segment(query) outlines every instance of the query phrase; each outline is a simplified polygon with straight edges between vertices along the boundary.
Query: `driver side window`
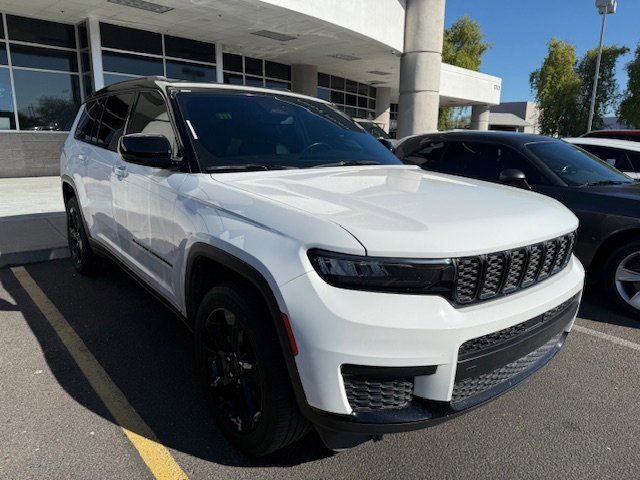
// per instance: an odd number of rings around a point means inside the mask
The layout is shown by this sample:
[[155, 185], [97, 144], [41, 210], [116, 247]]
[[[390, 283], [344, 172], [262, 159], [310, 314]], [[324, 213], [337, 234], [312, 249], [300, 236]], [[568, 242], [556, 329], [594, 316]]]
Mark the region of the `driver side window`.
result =
[[159, 93], [152, 91], [144, 91], [139, 93], [133, 112], [131, 115], [127, 129], [127, 134], [136, 133], [152, 133], [164, 135], [169, 141], [172, 147], [174, 157], [177, 153], [177, 143], [175, 134], [168, 115], [167, 107], [163, 97]]

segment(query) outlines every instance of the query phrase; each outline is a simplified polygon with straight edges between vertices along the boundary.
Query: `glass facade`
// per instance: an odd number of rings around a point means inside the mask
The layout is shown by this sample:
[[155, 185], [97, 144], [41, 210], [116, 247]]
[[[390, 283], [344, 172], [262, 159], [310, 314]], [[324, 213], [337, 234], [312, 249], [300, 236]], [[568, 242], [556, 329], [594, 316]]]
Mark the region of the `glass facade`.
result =
[[100, 28], [104, 77], [105, 85], [142, 76], [165, 76], [171, 79], [204, 82], [216, 82], [216, 57], [214, 44], [120, 26], [100, 22]]
[[224, 83], [287, 90], [291, 90], [291, 66], [275, 62], [229, 53], [223, 53], [224, 77]]
[[352, 80], [332, 75], [322, 73], [318, 73], [318, 97], [334, 103], [339, 108], [352, 117], [356, 118], [371, 119], [375, 118], [376, 100], [376, 88], [370, 85]]
[[[94, 75], [88, 27], [86, 21], [75, 25], [0, 13], [0, 130], [64, 131], [69, 130], [81, 102], [94, 91]], [[222, 54], [222, 65], [216, 65], [216, 44], [106, 23], [99, 22], [103, 76], [105, 85], [143, 76], [165, 76], [170, 79], [200, 82], [217, 82], [217, 68], [222, 69], [223, 83], [288, 90], [292, 89], [291, 66], [277, 62], [226, 52]], [[352, 117], [372, 119], [375, 115], [376, 101], [376, 90], [373, 86], [336, 76], [318, 73], [318, 97], [331, 101]], [[392, 124], [395, 115], [392, 107]]]
[[0, 30], [0, 130], [68, 130], [73, 120], [82, 99], [76, 27], [72, 25], [11, 15], [0, 14], [2, 26]]

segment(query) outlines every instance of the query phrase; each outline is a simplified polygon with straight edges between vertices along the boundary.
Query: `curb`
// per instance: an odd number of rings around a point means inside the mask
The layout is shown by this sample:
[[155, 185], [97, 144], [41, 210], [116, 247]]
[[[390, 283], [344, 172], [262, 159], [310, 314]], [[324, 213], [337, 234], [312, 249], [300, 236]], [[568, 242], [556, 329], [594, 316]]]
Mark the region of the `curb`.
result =
[[10, 267], [42, 262], [46, 261], [69, 258], [70, 256], [69, 250], [67, 246], [47, 249], [28, 251], [7, 253], [0, 255], [0, 268]]
[[64, 212], [51, 212], [47, 213], [40, 213], [0, 217], [0, 268], [22, 265], [60, 259], [69, 258], [70, 254], [67, 246], [65, 226], [66, 216]]

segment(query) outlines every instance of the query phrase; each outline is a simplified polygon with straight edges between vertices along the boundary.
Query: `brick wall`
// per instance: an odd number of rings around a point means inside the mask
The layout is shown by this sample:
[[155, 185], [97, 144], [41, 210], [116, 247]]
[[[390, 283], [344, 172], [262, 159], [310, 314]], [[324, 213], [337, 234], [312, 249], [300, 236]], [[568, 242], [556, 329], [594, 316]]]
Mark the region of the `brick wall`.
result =
[[5, 132], [0, 134], [0, 178], [45, 176], [58, 175], [60, 156], [63, 144], [68, 134], [67, 132]]

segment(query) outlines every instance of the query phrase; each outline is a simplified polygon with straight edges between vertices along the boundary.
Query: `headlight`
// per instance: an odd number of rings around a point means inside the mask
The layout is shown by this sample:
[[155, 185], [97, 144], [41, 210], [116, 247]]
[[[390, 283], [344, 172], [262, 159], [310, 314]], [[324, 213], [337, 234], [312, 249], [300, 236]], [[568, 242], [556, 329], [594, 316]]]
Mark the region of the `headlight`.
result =
[[425, 260], [421, 259], [403, 259], [380, 257], [371, 257], [350, 255], [317, 250], [309, 250], [308, 255], [315, 270], [325, 282], [333, 286], [342, 288], [402, 293], [425, 294], [438, 294], [451, 295], [455, 268], [452, 259]]

